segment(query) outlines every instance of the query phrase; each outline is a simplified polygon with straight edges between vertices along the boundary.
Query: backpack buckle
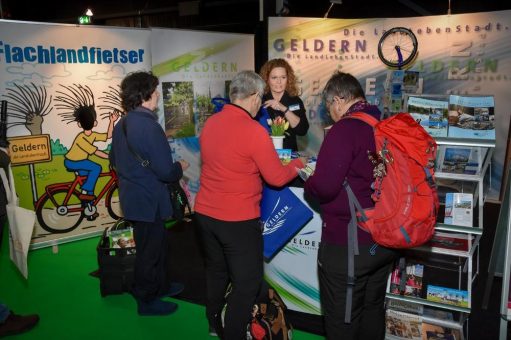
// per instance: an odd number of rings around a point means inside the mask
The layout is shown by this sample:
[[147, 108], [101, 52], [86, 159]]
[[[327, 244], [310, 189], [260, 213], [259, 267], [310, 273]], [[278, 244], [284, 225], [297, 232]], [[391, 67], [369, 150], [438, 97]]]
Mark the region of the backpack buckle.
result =
[[356, 277], [352, 276], [348, 276], [347, 281], [347, 285], [352, 286], [354, 286], [355, 285]]

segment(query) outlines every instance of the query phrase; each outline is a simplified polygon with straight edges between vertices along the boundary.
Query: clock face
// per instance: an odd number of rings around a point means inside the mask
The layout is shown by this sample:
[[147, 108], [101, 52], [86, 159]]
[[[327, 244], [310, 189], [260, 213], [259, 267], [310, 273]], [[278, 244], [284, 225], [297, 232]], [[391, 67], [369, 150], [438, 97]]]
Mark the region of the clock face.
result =
[[378, 54], [381, 61], [387, 66], [400, 69], [409, 64], [415, 59], [418, 49], [418, 43], [416, 38], [412, 31], [406, 28], [400, 27], [395, 27], [384, 33], [378, 44]]

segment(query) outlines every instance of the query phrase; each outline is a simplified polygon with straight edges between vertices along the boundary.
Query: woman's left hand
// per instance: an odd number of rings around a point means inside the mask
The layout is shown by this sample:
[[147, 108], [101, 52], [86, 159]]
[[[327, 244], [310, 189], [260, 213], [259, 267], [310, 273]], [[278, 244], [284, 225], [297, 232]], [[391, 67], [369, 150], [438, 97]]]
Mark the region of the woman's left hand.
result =
[[271, 100], [267, 100], [264, 104], [265, 109], [266, 108], [270, 107], [275, 110], [283, 112], [287, 111], [288, 108], [284, 105], [279, 102], [280, 101], [273, 99], [269, 99]]

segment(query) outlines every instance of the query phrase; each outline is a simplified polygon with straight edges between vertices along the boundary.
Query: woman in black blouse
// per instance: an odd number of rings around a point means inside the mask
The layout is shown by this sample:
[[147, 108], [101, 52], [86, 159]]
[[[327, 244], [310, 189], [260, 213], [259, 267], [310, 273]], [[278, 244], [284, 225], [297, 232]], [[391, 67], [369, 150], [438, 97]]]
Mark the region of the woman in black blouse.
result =
[[284, 139], [283, 147], [297, 152], [297, 143], [296, 136], [305, 136], [308, 130], [309, 124], [306, 115], [306, 111], [302, 101], [298, 96], [298, 88], [296, 82], [296, 77], [292, 68], [284, 59], [273, 59], [266, 62], [261, 69], [260, 74], [266, 83], [265, 94], [263, 98], [263, 106], [266, 108], [271, 119], [274, 119], [279, 116], [284, 117], [289, 123], [288, 135]]

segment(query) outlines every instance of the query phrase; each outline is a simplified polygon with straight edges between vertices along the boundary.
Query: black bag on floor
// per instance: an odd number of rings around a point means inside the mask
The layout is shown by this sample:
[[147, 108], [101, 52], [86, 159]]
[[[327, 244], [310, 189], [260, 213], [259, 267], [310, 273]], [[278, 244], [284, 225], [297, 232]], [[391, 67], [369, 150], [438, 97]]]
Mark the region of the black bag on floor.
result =
[[[264, 282], [259, 295], [256, 300], [256, 303], [253, 307], [252, 318], [247, 327], [247, 340], [292, 340], [293, 328], [286, 315], [287, 307], [275, 289], [271, 287], [265, 282]], [[222, 325], [224, 319], [225, 307], [222, 313]], [[231, 292], [229, 287], [227, 295]]]
[[[108, 236], [106, 228], [97, 247], [98, 264], [99, 268], [98, 272], [100, 283], [100, 292], [102, 297], [114, 294], [120, 294], [131, 291], [133, 281], [136, 256], [135, 247], [129, 247], [123, 248], [113, 244], [116, 239]], [[121, 224], [117, 221], [116, 225]]]
[[[253, 310], [253, 319], [251, 320], [247, 334], [247, 338], [257, 340], [261, 339], [268, 340], [287, 340], [292, 339], [292, 335], [293, 329], [286, 315], [287, 307], [275, 289], [265, 284], [263, 286], [262, 293], [258, 298]], [[251, 338], [248, 337], [248, 333], [250, 333]]]

